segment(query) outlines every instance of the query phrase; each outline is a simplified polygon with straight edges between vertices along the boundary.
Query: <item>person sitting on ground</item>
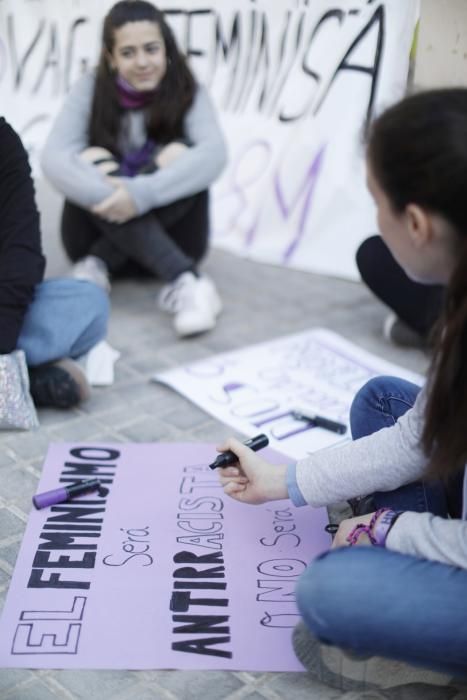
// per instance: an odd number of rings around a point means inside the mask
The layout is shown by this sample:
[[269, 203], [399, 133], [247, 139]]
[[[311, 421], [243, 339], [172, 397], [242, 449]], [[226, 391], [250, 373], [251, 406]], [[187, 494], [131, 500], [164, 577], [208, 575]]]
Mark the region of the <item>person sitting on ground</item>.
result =
[[405, 681], [446, 683], [450, 677], [467, 678], [467, 469], [467, 205], [465, 193], [467, 178], [467, 89], [444, 89], [410, 96], [383, 113], [370, 127], [367, 156], [368, 185], [377, 207], [381, 234], [393, 256], [412, 280], [446, 286], [445, 306], [425, 388], [394, 377], [375, 377], [360, 389], [351, 405], [350, 422], [354, 441], [330, 450], [319, 451], [293, 465], [273, 466], [233, 438], [219, 448], [233, 450], [240, 464], [223, 469], [220, 477], [226, 493], [240, 501], [254, 504], [290, 497], [295, 505], [324, 506], [365, 496], [366, 509], [357, 500], [359, 516], [341, 521], [331, 551], [313, 561], [297, 584], [297, 603], [303, 619], [294, 633], [295, 652], [307, 668], [324, 681], [352, 690], [362, 689], [357, 679], [371, 683], [381, 681], [388, 687]]
[[174, 315], [174, 326], [180, 337], [211, 330], [221, 309], [221, 301], [212, 281], [198, 272], [198, 264], [207, 252], [209, 232], [209, 186], [220, 173], [226, 161], [225, 143], [207, 91], [196, 82], [178, 48], [173, 34], [160, 11], [144, 0], [123, 0], [112, 7], [104, 21], [102, 50], [97, 72], [82, 77], [71, 91], [51, 131], [42, 155], [42, 167], [48, 178], [66, 198], [62, 219], [62, 240], [69, 258], [76, 263], [72, 274], [78, 278], [91, 279], [109, 290], [109, 277], [127, 268], [129, 261], [165, 282], [159, 298], [160, 308]]
[[383, 331], [384, 337], [399, 346], [425, 348], [429, 346], [431, 333], [442, 311], [443, 304], [444, 286], [422, 284], [409, 278], [402, 268], [395, 260], [381, 236], [372, 236], [364, 241], [357, 250], [356, 261], [362, 279], [373, 293], [392, 310], [385, 320]]
[[108, 298], [102, 289], [91, 283], [70, 279], [51, 279], [43, 281], [45, 261], [41, 248], [39, 217], [27, 154], [18, 136], [7, 122], [0, 116], [0, 354], [9, 354], [18, 349], [24, 350], [29, 372], [31, 395], [36, 405], [69, 408], [78, 404], [89, 396], [89, 386], [81, 367], [72, 360], [84, 354], [105, 337], [109, 310]]

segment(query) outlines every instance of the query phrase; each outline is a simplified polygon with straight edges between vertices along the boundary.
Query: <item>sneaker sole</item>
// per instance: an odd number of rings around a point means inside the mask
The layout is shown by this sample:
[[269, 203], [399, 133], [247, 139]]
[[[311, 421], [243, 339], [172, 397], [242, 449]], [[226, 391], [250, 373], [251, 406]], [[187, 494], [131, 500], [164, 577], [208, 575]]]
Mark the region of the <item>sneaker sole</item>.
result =
[[208, 331], [213, 330], [216, 324], [216, 317], [213, 315], [212, 319], [201, 325], [184, 326], [180, 327], [180, 325], [174, 322], [174, 327], [179, 337], [187, 337], [201, 334]]

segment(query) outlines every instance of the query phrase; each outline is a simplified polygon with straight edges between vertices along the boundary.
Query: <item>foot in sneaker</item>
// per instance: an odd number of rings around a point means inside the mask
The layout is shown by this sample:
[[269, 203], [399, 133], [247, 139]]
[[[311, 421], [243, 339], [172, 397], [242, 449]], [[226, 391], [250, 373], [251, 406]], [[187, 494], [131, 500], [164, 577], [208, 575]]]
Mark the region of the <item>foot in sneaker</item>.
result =
[[215, 327], [216, 319], [222, 308], [221, 300], [212, 281], [205, 276], [197, 277], [191, 272], [185, 272], [178, 276], [175, 281], [164, 286], [160, 293], [158, 301], [160, 308], [174, 316], [174, 327], [179, 336], [184, 337], [201, 333], [211, 330]]
[[71, 271], [71, 276], [75, 279], [83, 280], [92, 282], [109, 293], [111, 288], [108, 269], [106, 263], [101, 259], [92, 255], [88, 255], [74, 264]]
[[422, 348], [426, 348], [428, 343], [426, 338], [413, 329], [398, 317], [394, 314], [390, 314], [385, 320], [383, 328], [383, 335], [387, 340], [400, 347]]
[[322, 643], [309, 631], [302, 620], [296, 626], [293, 632], [292, 641], [295, 654], [313, 678], [338, 689], [352, 691], [362, 691], [376, 689], [387, 689], [382, 698], [392, 697], [387, 690], [398, 687], [402, 693], [396, 697], [401, 698], [404, 687], [418, 684], [423, 694], [423, 686], [428, 693], [419, 697], [428, 697], [431, 686], [446, 686], [457, 683], [451, 676], [426, 669], [418, 668], [402, 662], [375, 656], [360, 657], [355, 654], [346, 652], [339, 648]]
[[78, 364], [70, 359], [64, 359], [56, 362], [29, 368], [30, 392], [36, 406], [67, 409], [77, 405], [83, 401], [88, 399], [90, 395], [90, 388], [84, 372]]

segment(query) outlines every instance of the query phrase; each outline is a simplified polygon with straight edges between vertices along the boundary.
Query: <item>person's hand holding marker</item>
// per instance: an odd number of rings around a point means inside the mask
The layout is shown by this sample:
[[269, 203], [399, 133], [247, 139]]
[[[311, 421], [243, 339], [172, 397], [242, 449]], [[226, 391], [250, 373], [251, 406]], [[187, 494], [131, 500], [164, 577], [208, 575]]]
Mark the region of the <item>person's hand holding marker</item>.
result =
[[121, 179], [117, 177], [107, 177], [106, 180], [114, 187], [114, 191], [102, 201], [91, 208], [91, 212], [109, 222], [119, 224], [125, 223], [137, 215], [136, 206], [128, 190]]
[[238, 466], [229, 466], [218, 470], [220, 481], [225, 493], [238, 501], [255, 505], [274, 500], [287, 499], [288, 495], [286, 480], [287, 465], [274, 465], [261, 458], [251, 449], [234, 438], [230, 438], [216, 449], [220, 452], [231, 451], [238, 457]]

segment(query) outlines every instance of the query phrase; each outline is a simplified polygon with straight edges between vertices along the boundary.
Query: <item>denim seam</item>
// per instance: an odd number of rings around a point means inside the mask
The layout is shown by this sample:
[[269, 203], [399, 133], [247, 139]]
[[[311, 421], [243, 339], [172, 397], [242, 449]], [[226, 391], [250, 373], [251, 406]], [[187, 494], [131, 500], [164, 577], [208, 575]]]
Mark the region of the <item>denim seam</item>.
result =
[[394, 425], [397, 421], [397, 418], [395, 418], [392, 412], [386, 411], [384, 407], [384, 403], [393, 400], [399, 401], [410, 409], [413, 405], [413, 404], [400, 395], [392, 394], [386, 394], [378, 396], [379, 409], [382, 414], [386, 417], [392, 419]]

